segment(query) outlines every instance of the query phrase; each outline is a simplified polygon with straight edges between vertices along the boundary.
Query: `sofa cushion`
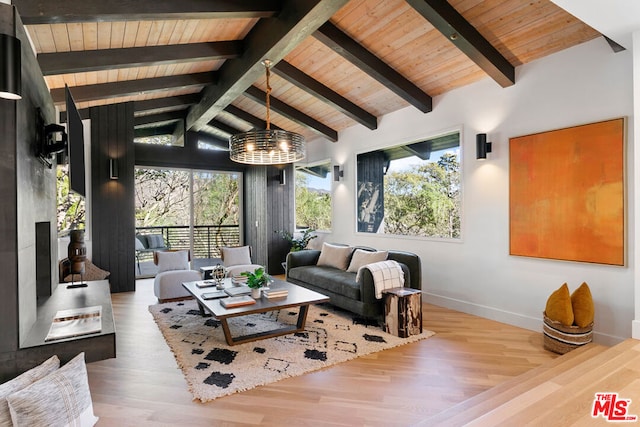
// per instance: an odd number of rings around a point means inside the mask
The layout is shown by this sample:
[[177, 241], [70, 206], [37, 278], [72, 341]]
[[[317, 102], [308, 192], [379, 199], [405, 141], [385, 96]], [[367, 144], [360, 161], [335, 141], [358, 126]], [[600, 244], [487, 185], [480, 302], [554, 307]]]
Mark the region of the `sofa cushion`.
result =
[[289, 278], [310, 284], [316, 287], [329, 290], [337, 294], [359, 301], [361, 297], [359, 284], [355, 280], [356, 274], [340, 270], [335, 268], [323, 266], [301, 266], [289, 270], [288, 275]]
[[161, 272], [177, 270], [189, 270], [189, 262], [188, 251], [173, 251], [171, 252], [157, 252], [156, 254], [157, 258], [158, 272]]
[[140, 236], [136, 236], [135, 241], [135, 249], [136, 251], [145, 250], [146, 248], [140, 239]]
[[340, 246], [327, 243], [323, 243], [319, 259], [318, 260], [317, 265], [331, 267], [342, 270], [346, 270], [349, 265], [350, 258], [353, 248], [346, 246]]
[[221, 253], [224, 267], [228, 267], [238, 265], [252, 265], [250, 247], [248, 246], [242, 246], [240, 247], [221, 247]]
[[146, 236], [148, 244], [147, 248], [151, 249], [164, 248], [166, 247], [163, 236], [160, 234], [150, 234]]
[[360, 249], [356, 249], [353, 254], [352, 258], [347, 271], [357, 273], [360, 268], [366, 265], [386, 260], [388, 256], [388, 251], [375, 251], [373, 252]]

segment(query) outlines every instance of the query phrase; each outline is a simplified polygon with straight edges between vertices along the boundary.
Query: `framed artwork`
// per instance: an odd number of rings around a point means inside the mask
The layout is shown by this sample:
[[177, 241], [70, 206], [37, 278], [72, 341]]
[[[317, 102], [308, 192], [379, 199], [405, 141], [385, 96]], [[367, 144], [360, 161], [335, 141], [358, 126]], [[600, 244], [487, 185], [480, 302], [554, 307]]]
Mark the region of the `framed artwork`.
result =
[[512, 255], [625, 266], [625, 222], [624, 179], [625, 161], [624, 156], [625, 118], [611, 120], [513, 138], [509, 140], [510, 160], [510, 253]]

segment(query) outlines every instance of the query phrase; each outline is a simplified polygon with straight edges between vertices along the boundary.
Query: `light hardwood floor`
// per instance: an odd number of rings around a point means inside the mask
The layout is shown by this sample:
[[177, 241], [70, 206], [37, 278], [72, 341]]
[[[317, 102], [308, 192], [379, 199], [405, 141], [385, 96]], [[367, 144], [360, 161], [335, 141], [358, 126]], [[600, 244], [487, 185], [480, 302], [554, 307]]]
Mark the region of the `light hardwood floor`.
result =
[[285, 380], [203, 404], [193, 401], [181, 372], [147, 309], [148, 305], [156, 303], [152, 290], [152, 280], [140, 280], [135, 293], [113, 294], [113, 301], [117, 332], [117, 358], [88, 364], [89, 380], [96, 414], [100, 417], [99, 426], [188, 426], [245, 425], [294, 426], [302, 425], [363, 426], [404, 426], [416, 424], [508, 380], [555, 359], [557, 355], [543, 349], [541, 334], [424, 303], [424, 327], [437, 333], [432, 338], [350, 361], [313, 373]]

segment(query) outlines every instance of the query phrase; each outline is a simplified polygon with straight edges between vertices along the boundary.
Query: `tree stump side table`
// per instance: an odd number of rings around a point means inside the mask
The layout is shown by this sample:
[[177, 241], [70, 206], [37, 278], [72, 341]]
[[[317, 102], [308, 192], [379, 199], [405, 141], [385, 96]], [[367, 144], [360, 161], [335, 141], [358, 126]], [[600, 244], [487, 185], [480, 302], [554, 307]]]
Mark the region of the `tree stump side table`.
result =
[[393, 335], [403, 338], [422, 333], [422, 306], [421, 291], [415, 289], [402, 287], [384, 290], [383, 293], [385, 300], [385, 331]]

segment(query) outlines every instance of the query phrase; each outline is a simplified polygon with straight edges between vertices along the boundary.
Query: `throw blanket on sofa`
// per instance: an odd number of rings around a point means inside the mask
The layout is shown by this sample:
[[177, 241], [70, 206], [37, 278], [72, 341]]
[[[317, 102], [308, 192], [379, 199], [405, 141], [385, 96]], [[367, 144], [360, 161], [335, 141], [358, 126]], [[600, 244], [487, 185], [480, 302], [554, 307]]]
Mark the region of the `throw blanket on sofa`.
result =
[[362, 266], [358, 271], [356, 277], [356, 281], [358, 281], [362, 270], [367, 268], [371, 273], [373, 278], [375, 289], [375, 295], [377, 299], [382, 299], [382, 290], [404, 286], [404, 274], [400, 265], [395, 260], [386, 260]]

